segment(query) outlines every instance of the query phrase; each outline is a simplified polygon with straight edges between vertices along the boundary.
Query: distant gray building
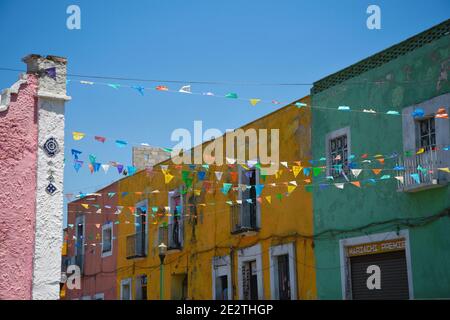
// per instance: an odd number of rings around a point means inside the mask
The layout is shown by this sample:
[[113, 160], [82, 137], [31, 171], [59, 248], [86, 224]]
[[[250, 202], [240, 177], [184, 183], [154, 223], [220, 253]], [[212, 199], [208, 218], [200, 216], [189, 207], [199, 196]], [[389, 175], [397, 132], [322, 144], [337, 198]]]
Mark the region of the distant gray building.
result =
[[133, 166], [140, 170], [154, 165], [158, 163], [168, 159], [170, 157], [170, 153], [165, 152], [165, 151], [158, 147], [146, 146], [137, 146], [132, 148], [132, 158]]

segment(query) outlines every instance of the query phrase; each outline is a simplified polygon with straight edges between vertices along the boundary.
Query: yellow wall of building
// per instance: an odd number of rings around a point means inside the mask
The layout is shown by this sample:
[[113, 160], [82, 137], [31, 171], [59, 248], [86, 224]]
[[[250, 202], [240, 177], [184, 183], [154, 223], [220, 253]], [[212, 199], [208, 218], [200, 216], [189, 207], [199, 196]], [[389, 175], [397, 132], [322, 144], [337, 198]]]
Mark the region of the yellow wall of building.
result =
[[[282, 173], [280, 177], [270, 176], [260, 183], [265, 185], [261, 195], [261, 229], [252, 235], [231, 235], [230, 205], [225, 202], [236, 197], [237, 192], [231, 191], [225, 196], [220, 190], [223, 182], [232, 182], [229, 174], [224, 173], [221, 181], [217, 182], [214, 171], [236, 170], [225, 165], [220, 168], [211, 165], [204, 179], [214, 182], [209, 193], [202, 192], [197, 202], [207, 206], [197, 205], [197, 225], [192, 224], [193, 215], [189, 215], [184, 222], [184, 246], [180, 252], [169, 252], [165, 259], [164, 272], [164, 299], [173, 299], [174, 275], [188, 273], [188, 299], [212, 299], [212, 260], [214, 256], [228, 255], [233, 251], [232, 276], [233, 298], [238, 300], [237, 256], [240, 249], [259, 243], [262, 249], [264, 299], [271, 299], [269, 251], [271, 246], [286, 243], [294, 243], [296, 262], [297, 299], [316, 299], [316, 281], [314, 265], [313, 242], [307, 237], [313, 234], [312, 195], [303, 188], [305, 178], [301, 172], [296, 179], [290, 169], [293, 161], [299, 161], [306, 167], [311, 154], [311, 116], [309, 108], [300, 108], [290, 105], [241, 127], [245, 130], [249, 128], [280, 129], [280, 161], [289, 161], [289, 169], [280, 166]], [[160, 285], [159, 281], [158, 226], [169, 218], [163, 215], [150, 218], [148, 234], [149, 240], [148, 256], [144, 258], [126, 259], [126, 236], [134, 232], [134, 217], [128, 208], [147, 198], [150, 215], [152, 206], [160, 206], [160, 213], [168, 204], [168, 192], [178, 187], [182, 184], [180, 171], [171, 162], [167, 161], [170, 173], [175, 176], [169, 184], [165, 184], [164, 176], [159, 166], [155, 166], [153, 174], [143, 171], [119, 181], [119, 196], [118, 205], [125, 206], [119, 217], [117, 277], [117, 297], [120, 298], [120, 281], [127, 278], [133, 278], [133, 300], [135, 296], [135, 277], [146, 273], [148, 281], [147, 294], [149, 299], [159, 299]], [[281, 183], [296, 180], [299, 186], [287, 197], [287, 186]], [[202, 183], [195, 177], [193, 190], [200, 190]], [[270, 205], [264, 198], [269, 195], [273, 197]], [[284, 194], [281, 201], [274, 196], [278, 193]], [[273, 182], [277, 183], [276, 188], [268, 185]], [[301, 102], [310, 102], [307, 96]], [[124, 198], [121, 192], [130, 192]], [[147, 193], [159, 189], [159, 193]], [[190, 196], [193, 192], [188, 192], [185, 196]], [[133, 193], [142, 191], [143, 195]], [[189, 170], [186, 165], [182, 170]]]

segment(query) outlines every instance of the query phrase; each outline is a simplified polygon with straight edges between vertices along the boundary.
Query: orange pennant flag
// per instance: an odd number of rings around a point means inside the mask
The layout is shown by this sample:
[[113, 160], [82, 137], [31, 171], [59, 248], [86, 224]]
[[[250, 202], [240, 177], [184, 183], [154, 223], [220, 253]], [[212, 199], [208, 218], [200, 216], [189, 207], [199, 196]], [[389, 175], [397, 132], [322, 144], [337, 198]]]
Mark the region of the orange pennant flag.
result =
[[383, 170], [381, 169], [372, 169], [372, 171], [373, 171], [375, 175], [377, 175]]
[[350, 183], [354, 185], [359, 188], [360, 188], [360, 182], [358, 181], [354, 181]]

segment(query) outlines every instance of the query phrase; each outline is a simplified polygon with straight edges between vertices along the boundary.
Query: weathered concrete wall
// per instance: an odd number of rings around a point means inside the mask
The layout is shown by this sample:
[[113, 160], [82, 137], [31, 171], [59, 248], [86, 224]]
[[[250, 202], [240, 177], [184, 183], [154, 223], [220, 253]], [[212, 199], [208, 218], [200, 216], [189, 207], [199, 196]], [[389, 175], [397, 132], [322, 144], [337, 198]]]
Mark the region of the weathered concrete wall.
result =
[[10, 99], [6, 111], [0, 113], [0, 166], [2, 173], [0, 177], [0, 299], [31, 299], [34, 245], [35, 220], [37, 140], [38, 130], [36, 93], [37, 95], [38, 80], [35, 75], [27, 74], [17, 85], [12, 87]]
[[[341, 105], [348, 105], [355, 109], [372, 108], [384, 113], [391, 109], [402, 113], [403, 108], [421, 103], [437, 96], [450, 92], [450, 83], [444, 79], [448, 78], [450, 55], [450, 38], [446, 36], [387, 63], [312, 96], [312, 105], [336, 108]], [[397, 184], [394, 179], [378, 182], [374, 185], [363, 184], [361, 190], [350, 185], [341, 190], [334, 188], [314, 189], [313, 199], [314, 207], [314, 228], [316, 233], [329, 229], [348, 229], [360, 227], [369, 223], [398, 218], [414, 218], [436, 214], [450, 206], [450, 187], [446, 187], [410, 194], [397, 191]], [[313, 159], [324, 157], [326, 152], [325, 137], [329, 132], [349, 126], [351, 131], [351, 153], [359, 156], [365, 153], [372, 155], [397, 153], [402, 155], [403, 147], [402, 117], [354, 112], [342, 112], [317, 109], [313, 109]], [[429, 225], [409, 230], [413, 279], [414, 298], [450, 298], [450, 235], [450, 219], [444, 218]], [[376, 227], [362, 232], [354, 232], [343, 235], [335, 234], [334, 238], [315, 242], [318, 296], [321, 299], [341, 299], [342, 295], [339, 247], [339, 238], [357, 236], [379, 232]], [[372, 171], [365, 169], [357, 179], [362, 180], [375, 177]], [[395, 160], [386, 160], [384, 167], [391, 170], [395, 165]], [[396, 230], [395, 226], [382, 232]], [[359, 157], [354, 161], [362, 161]], [[318, 177], [317, 182], [324, 177]]]
[[133, 165], [139, 170], [146, 169], [144, 168], [149, 167], [166, 160], [170, 157], [170, 154], [161, 149], [162, 148], [147, 146], [138, 146], [132, 148], [132, 161]]

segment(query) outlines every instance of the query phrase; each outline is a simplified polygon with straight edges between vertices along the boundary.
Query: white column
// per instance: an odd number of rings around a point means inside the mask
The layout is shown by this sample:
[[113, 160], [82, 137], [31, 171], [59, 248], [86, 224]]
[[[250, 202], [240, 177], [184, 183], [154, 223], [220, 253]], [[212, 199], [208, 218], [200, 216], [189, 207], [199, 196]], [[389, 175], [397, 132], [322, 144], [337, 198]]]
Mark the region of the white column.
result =
[[[65, 102], [71, 99], [66, 94], [66, 59], [52, 56], [43, 57], [32, 55], [23, 59], [28, 64], [28, 72], [35, 72], [39, 74], [38, 100], [38, 143], [37, 166], [36, 214], [35, 246], [33, 272], [32, 299], [59, 299], [59, 287], [61, 276], [61, 259], [63, 216], [63, 185], [64, 163], [64, 112]], [[55, 68], [53, 75], [51, 68]]]

